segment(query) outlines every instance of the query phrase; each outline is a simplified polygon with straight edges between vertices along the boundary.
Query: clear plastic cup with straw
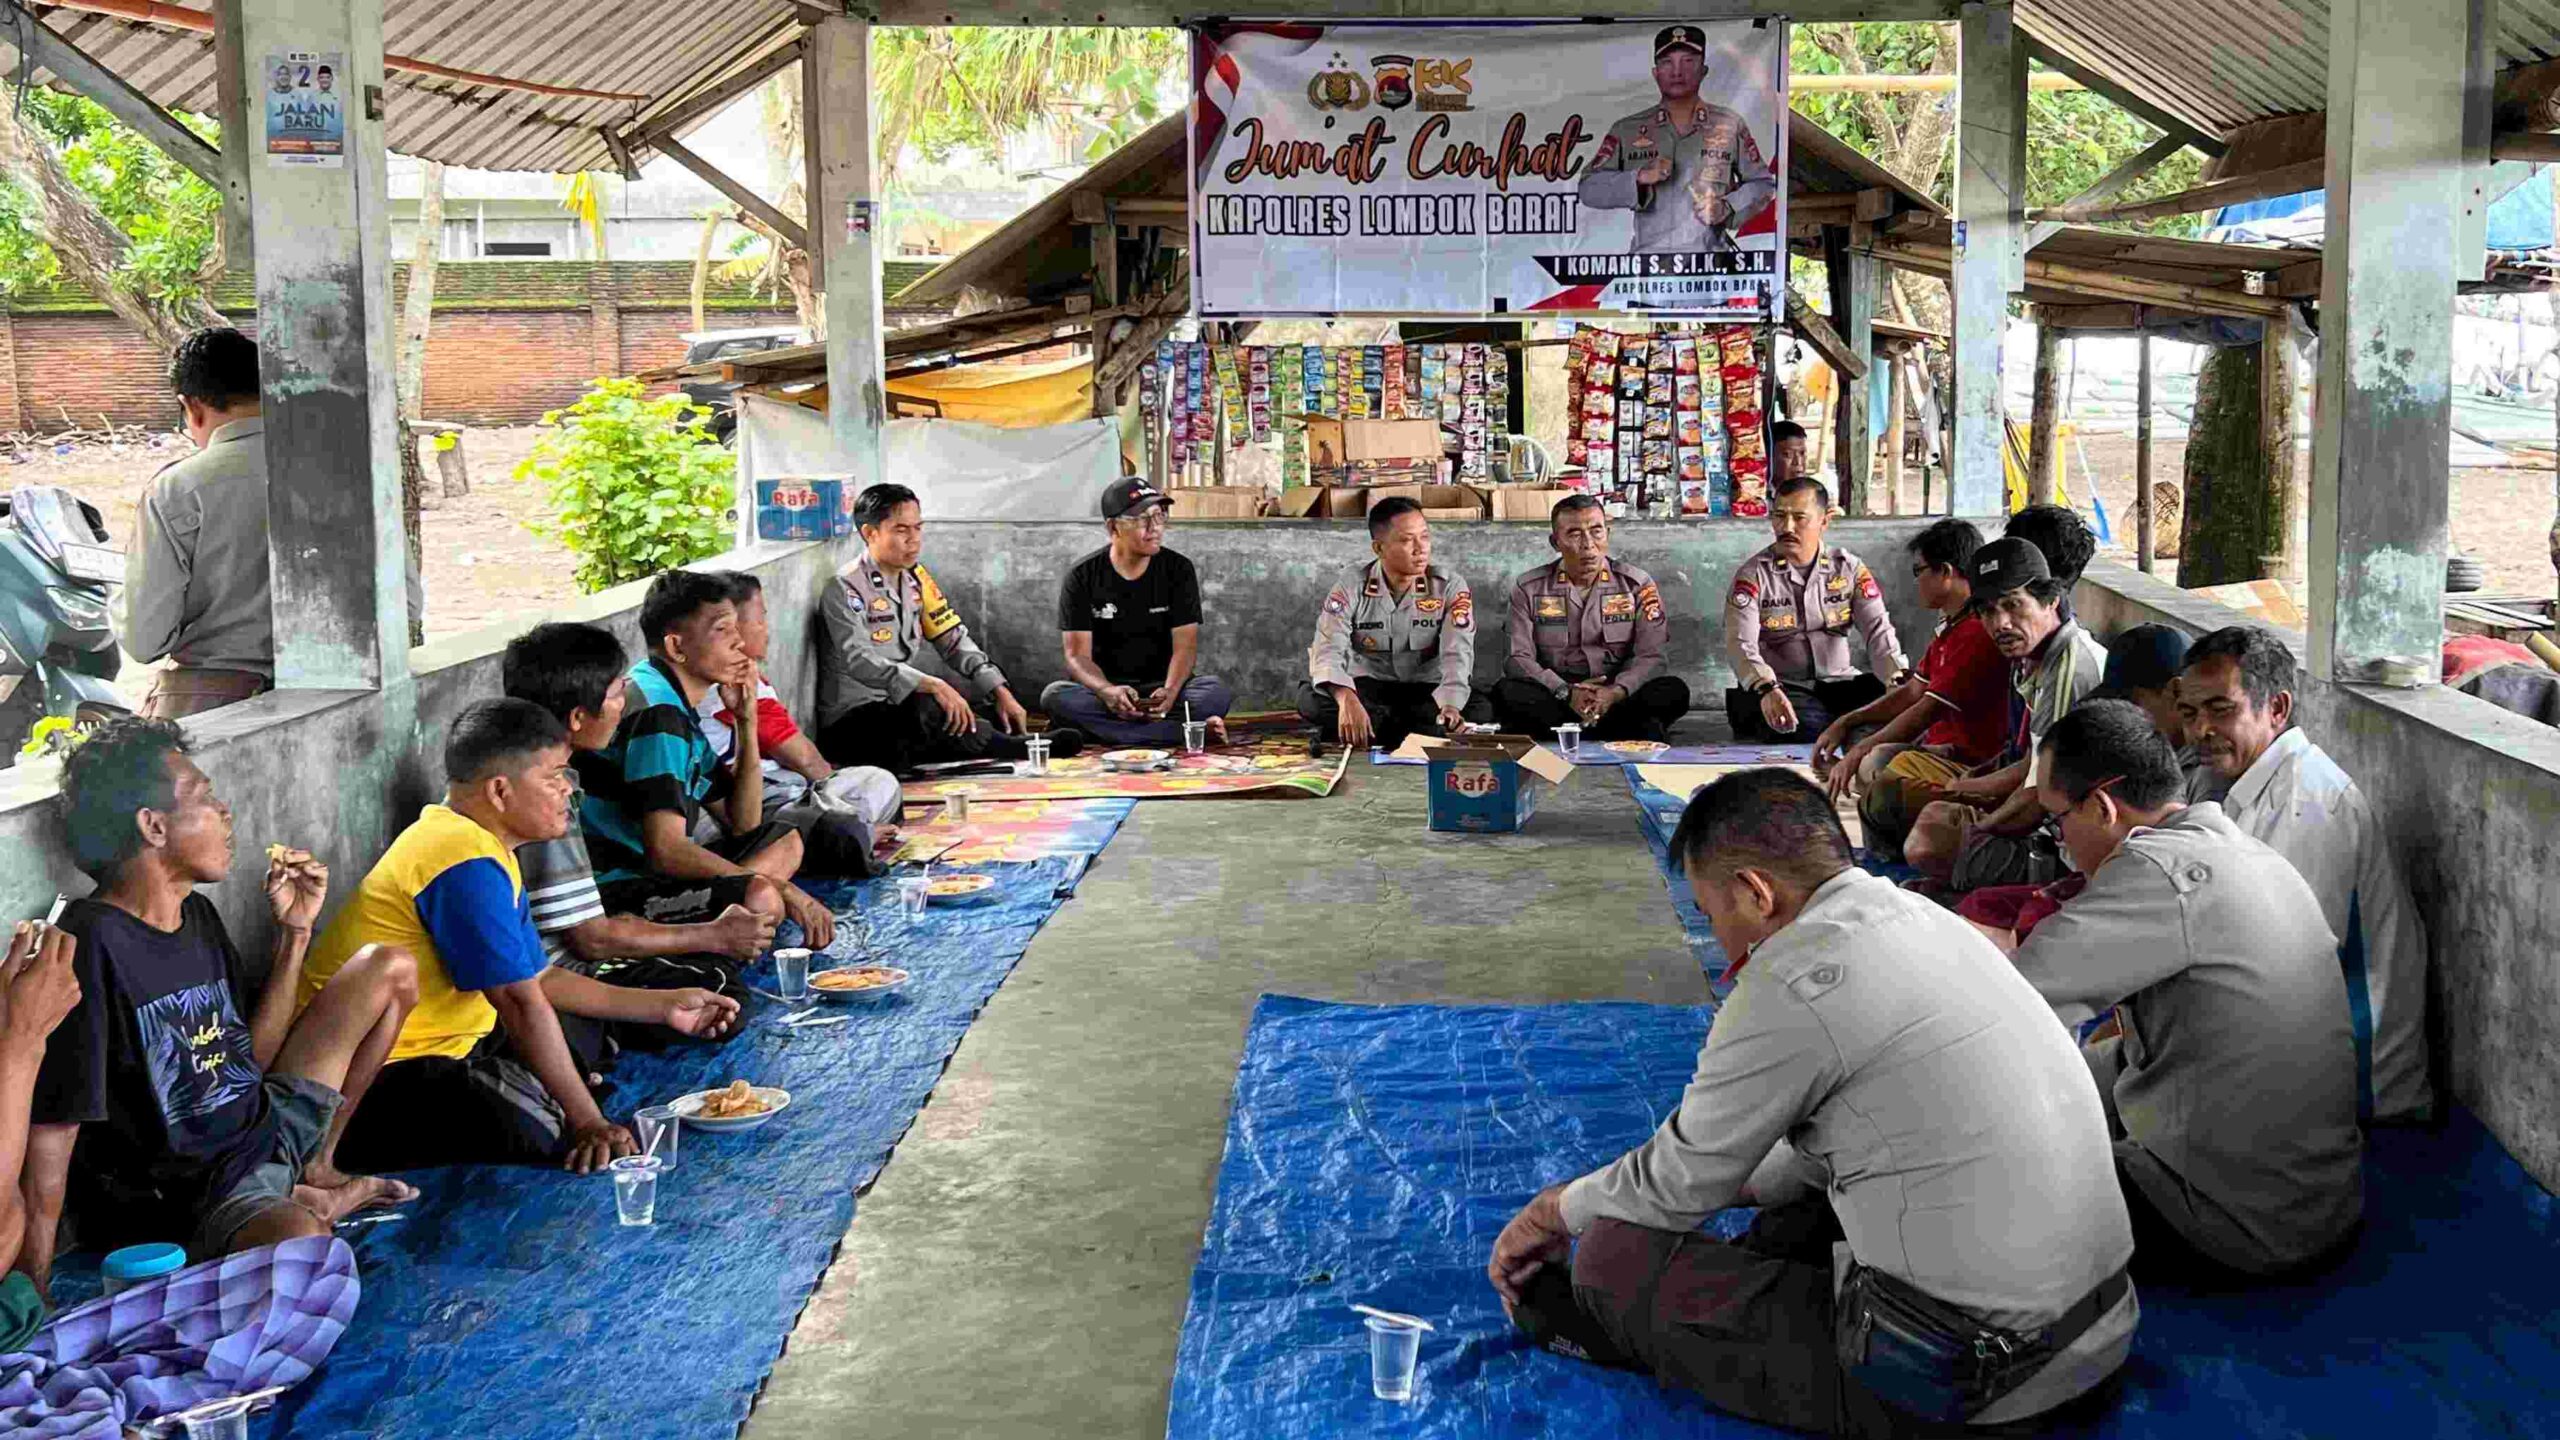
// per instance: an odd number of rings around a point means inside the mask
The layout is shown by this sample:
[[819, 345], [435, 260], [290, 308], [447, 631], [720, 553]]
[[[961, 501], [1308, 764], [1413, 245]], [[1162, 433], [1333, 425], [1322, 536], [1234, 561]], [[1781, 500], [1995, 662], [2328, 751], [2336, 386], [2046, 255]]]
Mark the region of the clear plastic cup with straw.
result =
[[1558, 753], [1565, 759], [1572, 760], [1578, 758], [1582, 739], [1582, 726], [1578, 723], [1566, 723], [1555, 727], [1554, 731]]
[[1028, 776], [1042, 776], [1046, 774], [1052, 746], [1050, 738], [1044, 735], [1026, 737], [1024, 742], [1027, 756], [1021, 765], [1019, 773]]
[[680, 1118], [671, 1105], [658, 1105], [640, 1108], [635, 1114], [635, 1134], [644, 1155], [658, 1159], [664, 1171], [672, 1171], [678, 1164], [678, 1147], [681, 1130]]
[[1363, 1320], [1371, 1341], [1372, 1390], [1376, 1398], [1400, 1404], [1410, 1402], [1414, 1394], [1422, 1326], [1402, 1320], [1372, 1315]]

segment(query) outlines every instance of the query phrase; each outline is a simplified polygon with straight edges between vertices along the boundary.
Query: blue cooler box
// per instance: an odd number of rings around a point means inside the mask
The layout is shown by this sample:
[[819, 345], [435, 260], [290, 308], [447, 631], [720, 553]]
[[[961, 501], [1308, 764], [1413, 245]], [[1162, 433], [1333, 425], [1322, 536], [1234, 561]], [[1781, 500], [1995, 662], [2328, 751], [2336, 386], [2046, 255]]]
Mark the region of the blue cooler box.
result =
[[820, 540], [846, 536], [854, 531], [852, 512], [855, 492], [850, 481], [839, 478], [785, 478], [756, 481], [756, 531], [759, 538], [768, 541]]
[[1513, 833], [1523, 828], [1545, 793], [1573, 775], [1574, 765], [1524, 735], [1480, 735], [1448, 740], [1413, 737], [1399, 754], [1416, 754], [1427, 760], [1429, 830], [1465, 833]]

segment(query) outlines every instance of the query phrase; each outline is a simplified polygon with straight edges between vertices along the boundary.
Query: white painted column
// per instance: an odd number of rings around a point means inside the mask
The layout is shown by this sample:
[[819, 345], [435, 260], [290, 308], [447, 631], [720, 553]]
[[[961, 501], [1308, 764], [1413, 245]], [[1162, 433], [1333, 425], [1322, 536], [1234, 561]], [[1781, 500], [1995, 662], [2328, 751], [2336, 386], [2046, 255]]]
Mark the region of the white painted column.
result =
[[2440, 646], [2448, 509], [2452, 316], [2463, 191], [2464, 87], [2473, 9], [2465, 0], [2334, 0], [2331, 6], [2324, 260], [2309, 548], [2311, 665], [2320, 679], [2359, 680], [2383, 657], [2415, 657], [2432, 676]]
[[2025, 248], [2026, 142], [2028, 52], [2008, 0], [1968, 0], [1961, 6], [1955, 211], [1957, 239], [1953, 281], [1954, 452], [1949, 459], [1953, 515], [1993, 516], [2004, 511], [2002, 346], [2009, 295], [2023, 288]]
[[[216, 34], [240, 49], [235, 62], [216, 67], [246, 79], [245, 132], [225, 133], [223, 149], [240, 148], [249, 174], [268, 472], [277, 685], [287, 689], [363, 689], [389, 686], [408, 677], [406, 562], [401, 520], [389, 300], [390, 240], [383, 126], [381, 0], [218, 0], [228, 12]], [[265, 101], [271, 78], [289, 53], [329, 64], [343, 130], [335, 163], [287, 163], [315, 158], [275, 148], [285, 137]]]
[[870, 87], [871, 26], [866, 22], [830, 16], [809, 28], [802, 63], [809, 237], [825, 315], [830, 424], [837, 450], [852, 463], [856, 488], [883, 480], [879, 433], [884, 419], [880, 245], [886, 224], [875, 189], [875, 144]]

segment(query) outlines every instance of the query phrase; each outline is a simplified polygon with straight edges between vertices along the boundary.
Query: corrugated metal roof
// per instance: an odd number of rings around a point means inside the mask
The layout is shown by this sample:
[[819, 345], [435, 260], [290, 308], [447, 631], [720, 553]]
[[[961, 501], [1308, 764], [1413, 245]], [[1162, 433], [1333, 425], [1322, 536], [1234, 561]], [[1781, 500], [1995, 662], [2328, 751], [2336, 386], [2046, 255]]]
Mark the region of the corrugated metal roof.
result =
[[[650, 95], [649, 103], [543, 95], [399, 72], [389, 78], [387, 140], [397, 152], [479, 169], [554, 172], [610, 168], [612, 159], [598, 131], [666, 111], [771, 51], [799, 32], [798, 16], [786, 0], [384, 0], [385, 50], [438, 65], [547, 84]], [[44, 22], [165, 107], [210, 114], [216, 104], [213, 51], [207, 34], [59, 9], [44, 11]], [[178, 0], [186, 9], [210, 10], [201, 0]]]
[[[2018, 23], [2031, 37], [2211, 135], [2221, 136], [2243, 123], [2326, 108], [2329, 5], [2322, 0], [2016, 0]], [[2495, 6], [2499, 68], [2507, 69], [2560, 56], [2560, 0], [2499, 0]]]

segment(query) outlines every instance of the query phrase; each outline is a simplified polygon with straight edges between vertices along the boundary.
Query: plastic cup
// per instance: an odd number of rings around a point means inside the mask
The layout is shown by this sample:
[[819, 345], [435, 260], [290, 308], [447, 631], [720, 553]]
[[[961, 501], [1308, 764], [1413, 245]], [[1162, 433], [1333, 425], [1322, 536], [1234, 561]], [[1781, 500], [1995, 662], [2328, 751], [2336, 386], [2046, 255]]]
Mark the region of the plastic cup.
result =
[[808, 949], [793, 947], [777, 949], [774, 954], [777, 976], [777, 991], [786, 1002], [795, 1004], [807, 999], [809, 994], [808, 976], [811, 953]]
[[187, 1253], [180, 1245], [164, 1242], [149, 1242], [111, 1251], [101, 1265], [102, 1293], [109, 1295], [164, 1277], [184, 1268], [188, 1262]]
[[1568, 723], [1555, 727], [1555, 735], [1558, 752], [1564, 758], [1571, 760], [1578, 757], [1582, 736], [1582, 726], [1577, 723]]
[[635, 1114], [635, 1132], [643, 1154], [659, 1160], [663, 1171], [672, 1171], [678, 1164], [678, 1144], [681, 1131], [680, 1117], [671, 1106], [660, 1105], [641, 1108]]
[[247, 1440], [249, 1405], [242, 1403], [211, 1410], [201, 1415], [188, 1415], [182, 1421], [188, 1440]]
[[608, 1169], [615, 1186], [615, 1199], [619, 1223], [623, 1226], [651, 1226], [654, 1222], [654, 1204], [657, 1181], [665, 1166], [654, 1154], [619, 1157], [609, 1163]]
[[1408, 1403], [1413, 1397], [1422, 1331], [1415, 1327], [1370, 1316], [1365, 1321], [1371, 1343], [1372, 1389], [1376, 1398], [1396, 1403]]
[[1182, 746], [1185, 754], [1197, 755], [1205, 752], [1207, 721], [1185, 721], [1182, 727]]
[[1044, 736], [1033, 736], [1025, 739], [1026, 757], [1021, 766], [1020, 773], [1031, 776], [1040, 776], [1046, 774], [1053, 741]]
[[921, 876], [899, 877], [897, 884], [897, 891], [900, 906], [905, 915], [911, 918], [923, 916], [927, 907], [929, 892], [927, 879]]

